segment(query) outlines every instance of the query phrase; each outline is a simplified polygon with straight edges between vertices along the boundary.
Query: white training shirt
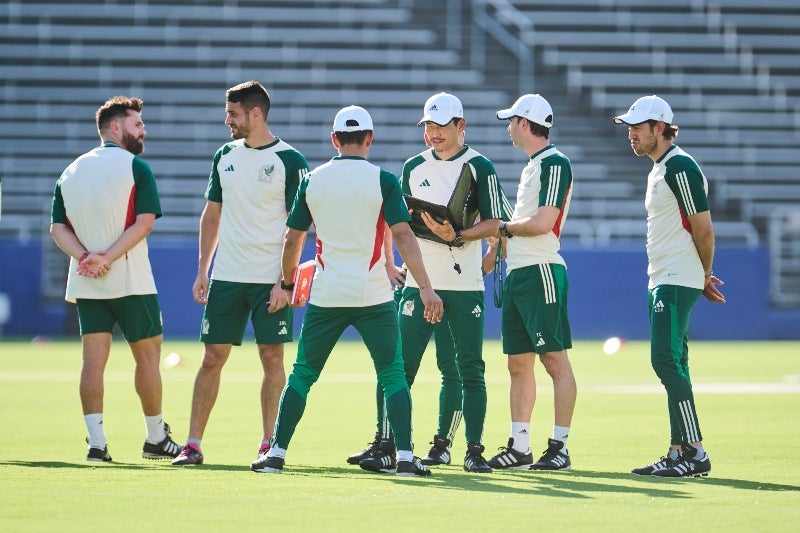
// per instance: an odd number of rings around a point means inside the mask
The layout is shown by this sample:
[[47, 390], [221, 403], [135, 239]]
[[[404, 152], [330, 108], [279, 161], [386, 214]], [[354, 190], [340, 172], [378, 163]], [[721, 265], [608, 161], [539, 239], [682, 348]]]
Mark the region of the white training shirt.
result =
[[[134, 223], [138, 214], [153, 213], [160, 218], [161, 210], [154, 176], [147, 163], [113, 143], [108, 142], [78, 158], [64, 170], [56, 185], [51, 214], [51, 222], [69, 225], [89, 252], [104, 251], [120, 238], [123, 232]], [[150, 265], [146, 240], [142, 239], [122, 257], [113, 262], [108, 272], [103, 277], [93, 278], [77, 275], [78, 260], [71, 258], [65, 298], [72, 303], [77, 299], [113, 299], [133, 295], [157, 294], [156, 288]]]
[[649, 285], [650, 290], [660, 285], [676, 285], [699, 289], [704, 289], [705, 283], [703, 267], [691, 234], [691, 227], [687, 217], [709, 209], [707, 195], [708, 186], [706, 178], [693, 158], [674, 144], [654, 165], [649, 175], [645, 203], [647, 214], [647, 245]]
[[542, 235], [528, 236], [517, 235], [507, 239], [507, 253], [506, 262], [508, 271], [533, 265], [551, 263], [566, 265], [559, 251], [561, 247], [560, 240], [561, 231], [568, 215], [572, 194], [572, 180], [571, 164], [567, 157], [551, 144], [532, 156], [528, 164], [523, 168], [518, 186], [516, 202], [512, 216], [512, 221], [535, 215], [541, 206], [555, 206], [561, 211], [551, 232]]
[[289, 227], [306, 232], [313, 220], [316, 230], [316, 270], [313, 280], [309, 303], [321, 307], [364, 307], [390, 302], [394, 295], [386, 272], [383, 244], [385, 226], [411, 221], [397, 177], [362, 158], [339, 156], [313, 170], [302, 183], [287, 223]]
[[[475, 150], [465, 146], [459, 153], [447, 160], [441, 160], [432, 148], [407, 160], [404, 165], [401, 180], [404, 193], [440, 205], [448, 204], [465, 164], [470, 165], [477, 187], [478, 206], [481, 220], [498, 218], [507, 221], [510, 206], [500, 185], [492, 162]], [[482, 246], [480, 240], [466, 242], [461, 249], [417, 237], [427, 273], [435, 290], [484, 291], [482, 267]], [[419, 288], [418, 284], [409, 271], [406, 281], [407, 286]], [[454, 267], [455, 263], [460, 267], [460, 274]]]
[[280, 259], [282, 250], [286, 220], [299, 183], [308, 171], [308, 166], [303, 156], [289, 144], [277, 138], [274, 142], [266, 146], [254, 148], [247, 146], [243, 139], [228, 143], [219, 149], [215, 156], [206, 196], [207, 200], [222, 203], [219, 239], [210, 279], [230, 282], [275, 284], [281, 275]]

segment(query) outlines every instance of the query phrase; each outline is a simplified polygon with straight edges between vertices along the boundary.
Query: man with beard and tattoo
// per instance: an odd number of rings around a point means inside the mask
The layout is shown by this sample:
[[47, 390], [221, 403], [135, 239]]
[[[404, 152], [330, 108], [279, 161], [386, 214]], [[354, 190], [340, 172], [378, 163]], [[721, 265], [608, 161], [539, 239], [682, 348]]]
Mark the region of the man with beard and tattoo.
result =
[[183, 448], [171, 440], [169, 426], [162, 420], [162, 383], [159, 368], [163, 329], [159, 301], [149, 259], [146, 238], [152, 230], [155, 219], [161, 216], [161, 208], [154, 176], [148, 164], [136, 156], [143, 152], [146, 132], [141, 115], [143, 101], [134, 97], [115, 96], [103, 104], [96, 112], [96, 123], [102, 145], [79, 157], [65, 169], [56, 184], [52, 203], [50, 232], [57, 245], [71, 257], [66, 289], [66, 300], [76, 304], [83, 349], [83, 360], [79, 390], [88, 436], [87, 461], [111, 462], [103, 425], [104, 372], [110, 353], [113, 327], [118, 324], [129, 345], [136, 364], [134, 384], [143, 409], [147, 434], [141, 456], [150, 459], [175, 458]]
[[[283, 363], [284, 343], [292, 342], [292, 310], [281, 287], [281, 255], [287, 218], [302, 178], [308, 173], [308, 165], [303, 155], [271, 132], [267, 122], [270, 100], [267, 90], [257, 81], [247, 81], [226, 91], [226, 125], [230, 128], [232, 140], [216, 151], [205, 196], [207, 203], [200, 218], [198, 274], [192, 288], [194, 300], [204, 306], [200, 339], [204, 344], [203, 359], [195, 381], [187, 445], [172, 465], [202, 465], [201, 440], [219, 390], [221, 371], [229, 356], [233, 345], [241, 346], [248, 318], [252, 324], [263, 372], [260, 397], [263, 430], [258, 451], [259, 457], [268, 451], [275, 424], [280, 396], [286, 381]], [[212, 258], [215, 264], [209, 280]]]

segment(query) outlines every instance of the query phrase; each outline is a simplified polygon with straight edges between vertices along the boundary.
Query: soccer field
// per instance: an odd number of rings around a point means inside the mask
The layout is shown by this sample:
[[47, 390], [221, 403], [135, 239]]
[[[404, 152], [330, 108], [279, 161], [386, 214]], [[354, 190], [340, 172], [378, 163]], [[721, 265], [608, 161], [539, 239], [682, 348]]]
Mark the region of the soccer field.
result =
[[[613, 356], [603, 354], [600, 341], [579, 341], [570, 353], [580, 388], [569, 444], [574, 470], [566, 472], [499, 471], [489, 475], [467, 474], [459, 463], [464, 453], [463, 426], [456, 437], [453, 466], [435, 467], [432, 479], [412, 479], [373, 474], [345, 464], [344, 457], [364, 447], [374, 434], [374, 375], [368, 354], [358, 342], [341, 342], [310, 396], [306, 411], [290, 447], [284, 475], [255, 474], [249, 470], [260, 438], [260, 368], [253, 343], [235, 349], [223, 374], [221, 392], [203, 441], [206, 466], [181, 468], [140, 458], [145, 429], [132, 379], [133, 362], [125, 343], [115, 342], [106, 375], [105, 425], [113, 464], [85, 463], [85, 432], [77, 390], [81, 356], [79, 341], [60, 342], [0, 342], [0, 429], [0, 531], [239, 531], [246, 530], [331, 531], [526, 531], [530, 530], [625, 531], [696, 529], [715, 531], [790, 531], [800, 520], [800, 342], [693, 342], [689, 350], [698, 411], [713, 467], [709, 478], [668, 480], [633, 476], [628, 472], [664, 454], [668, 438], [665, 395], [649, 365], [648, 343], [628, 342]], [[180, 365], [163, 369], [165, 418], [179, 443], [186, 438], [193, 381], [201, 354], [201, 343], [166, 341], [162, 354], [180, 353]], [[487, 457], [508, 440], [507, 374], [499, 343], [487, 340], [485, 350], [489, 404], [484, 439]], [[413, 389], [416, 454], [424, 455], [435, 430], [439, 379], [430, 349]], [[535, 455], [543, 450], [552, 427], [552, 390], [542, 366], [537, 366], [540, 388], [531, 431]], [[291, 369], [296, 343], [287, 348], [286, 369]]]

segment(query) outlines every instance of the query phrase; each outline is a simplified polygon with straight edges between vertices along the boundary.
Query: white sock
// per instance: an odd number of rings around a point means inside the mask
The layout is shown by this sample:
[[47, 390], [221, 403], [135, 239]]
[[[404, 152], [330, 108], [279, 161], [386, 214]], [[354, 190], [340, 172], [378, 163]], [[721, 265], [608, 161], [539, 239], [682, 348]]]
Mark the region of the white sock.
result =
[[704, 447], [700, 444], [701, 445], [693, 446], [694, 447], [696, 451], [694, 459], [695, 459], [699, 460], [704, 458], [706, 454]]
[[160, 413], [153, 416], [144, 416], [147, 433], [147, 441], [154, 444], [158, 444], [166, 438], [166, 432], [164, 426], [162, 414]]
[[563, 453], [568, 455], [567, 447], [567, 443], [569, 431], [570, 427], [554, 425], [553, 428], [553, 439], [565, 443], [562, 449]]
[[530, 450], [530, 422], [511, 422], [511, 432], [510, 436], [513, 440], [513, 449], [522, 453], [528, 453]]
[[285, 458], [286, 454], [286, 449], [283, 449], [276, 446], [272, 446], [267, 454], [268, 457], [274, 457]]
[[413, 459], [413, 452], [410, 450], [398, 450], [397, 453], [397, 460], [400, 461], [412, 461]]
[[84, 415], [85, 421], [89, 436], [89, 447], [96, 448], [102, 449], [106, 446], [107, 442], [103, 427], [103, 416], [101, 412]]
[[667, 456], [669, 459], [676, 460], [680, 455], [680, 451], [676, 449], [670, 448], [668, 450]]

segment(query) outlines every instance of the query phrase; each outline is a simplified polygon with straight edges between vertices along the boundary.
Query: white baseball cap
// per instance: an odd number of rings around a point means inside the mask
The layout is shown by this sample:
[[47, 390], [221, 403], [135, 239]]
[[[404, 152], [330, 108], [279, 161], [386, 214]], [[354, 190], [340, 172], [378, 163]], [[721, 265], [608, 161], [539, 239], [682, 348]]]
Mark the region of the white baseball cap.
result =
[[525, 118], [535, 123], [549, 128], [553, 126], [553, 112], [551, 107], [547, 100], [538, 94], [527, 94], [520, 97], [510, 108], [497, 111], [497, 119], [504, 120], [516, 116]]
[[451, 94], [441, 92], [430, 97], [426, 102], [424, 108], [424, 113], [422, 118], [418, 123], [418, 127], [426, 122], [433, 122], [441, 126], [447, 125], [453, 118], [463, 118], [464, 116], [462, 103], [458, 98]]
[[369, 130], [373, 130], [373, 123], [370, 114], [364, 108], [357, 106], [349, 106], [341, 109], [336, 115], [333, 124], [333, 132], [352, 132]]
[[636, 125], [651, 120], [662, 121], [671, 125], [673, 118], [673, 113], [668, 103], [663, 99], [654, 95], [642, 97], [635, 101], [626, 113], [613, 118], [613, 121], [617, 124], [621, 124]]

